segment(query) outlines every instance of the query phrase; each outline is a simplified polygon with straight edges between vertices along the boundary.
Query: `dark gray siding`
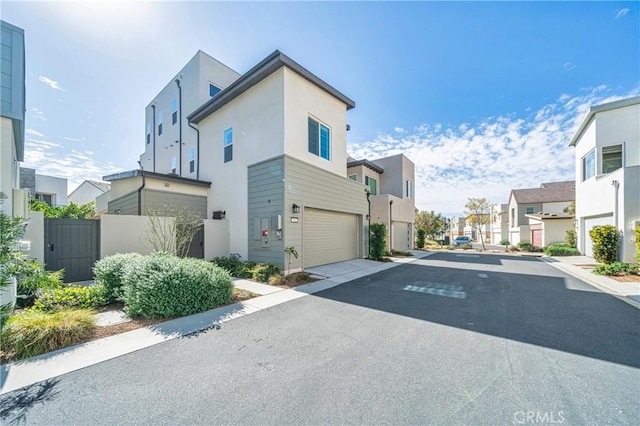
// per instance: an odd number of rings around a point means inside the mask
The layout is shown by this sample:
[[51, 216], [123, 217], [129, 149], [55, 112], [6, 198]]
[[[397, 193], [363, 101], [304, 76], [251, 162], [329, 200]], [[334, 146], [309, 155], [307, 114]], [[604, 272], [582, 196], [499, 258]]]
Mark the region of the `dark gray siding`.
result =
[[143, 189], [142, 194], [142, 199], [143, 213], [150, 208], [160, 209], [164, 206], [182, 206], [194, 211], [198, 212], [201, 218], [206, 219], [207, 217], [207, 199], [205, 196], [201, 196], [154, 190]]
[[134, 215], [138, 215], [138, 197], [137, 199], [138, 193], [135, 191], [119, 198], [108, 202], [108, 214]]
[[[284, 197], [284, 158], [280, 157], [275, 159], [257, 164], [248, 167], [248, 254], [249, 260], [260, 262], [272, 262], [284, 267], [284, 246], [285, 237], [283, 229], [282, 239], [278, 239], [276, 234], [278, 214], [280, 215], [283, 227], [285, 227], [285, 213], [289, 217], [285, 212]], [[265, 248], [262, 241], [261, 231], [264, 222], [268, 225], [269, 233], [269, 238]]]
[[0, 61], [1, 65], [0, 74], [0, 112], [2, 116], [12, 119], [18, 160], [23, 162], [24, 148], [25, 94], [25, 54], [24, 31], [19, 28], [0, 20]]

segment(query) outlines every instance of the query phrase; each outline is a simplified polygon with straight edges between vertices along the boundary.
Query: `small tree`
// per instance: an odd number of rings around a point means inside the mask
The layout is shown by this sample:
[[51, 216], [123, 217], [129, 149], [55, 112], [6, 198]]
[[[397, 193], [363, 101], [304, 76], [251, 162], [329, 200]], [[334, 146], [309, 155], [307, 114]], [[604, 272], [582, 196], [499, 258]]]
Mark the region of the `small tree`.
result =
[[415, 228], [419, 230], [421, 229], [425, 231], [426, 236], [430, 237], [433, 240], [434, 236], [440, 233], [444, 230], [445, 226], [445, 220], [440, 213], [437, 214], [433, 211], [428, 212], [426, 211], [421, 211], [416, 213], [415, 220]]
[[386, 243], [386, 225], [378, 223], [373, 223], [370, 227], [370, 257], [374, 260], [378, 261], [382, 260], [386, 251], [385, 249]]
[[610, 264], [617, 261], [619, 238], [619, 233], [614, 225], [603, 225], [599, 226], [594, 226], [589, 232], [593, 245], [593, 254], [596, 261], [607, 264]]
[[575, 249], [577, 245], [576, 240], [576, 231], [573, 229], [569, 229], [571, 230], [566, 231], [565, 241], [567, 245]]
[[465, 214], [467, 215], [466, 220], [468, 220], [472, 226], [476, 228], [480, 237], [480, 241], [482, 245], [482, 249], [485, 250], [484, 237], [484, 226], [490, 223], [491, 219], [491, 207], [486, 198], [468, 198], [468, 202], [465, 206], [466, 209]]
[[146, 236], [154, 251], [174, 254], [179, 257], [186, 257], [193, 238], [200, 228], [202, 224], [202, 220], [196, 212], [184, 206], [178, 205], [163, 205], [161, 208], [147, 209], [148, 224]]
[[417, 234], [417, 240], [416, 244], [418, 249], [420, 249], [424, 248], [425, 244], [425, 230], [423, 229], [418, 229]]

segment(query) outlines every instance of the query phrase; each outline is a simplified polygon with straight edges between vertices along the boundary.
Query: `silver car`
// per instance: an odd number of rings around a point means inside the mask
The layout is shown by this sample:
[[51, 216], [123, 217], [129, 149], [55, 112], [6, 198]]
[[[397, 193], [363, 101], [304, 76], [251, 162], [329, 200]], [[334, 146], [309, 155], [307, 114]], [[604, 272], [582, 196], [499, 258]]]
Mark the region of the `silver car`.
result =
[[468, 236], [458, 236], [454, 239], [453, 244], [453, 246], [458, 246], [466, 244], [472, 245], [472, 241], [470, 237]]

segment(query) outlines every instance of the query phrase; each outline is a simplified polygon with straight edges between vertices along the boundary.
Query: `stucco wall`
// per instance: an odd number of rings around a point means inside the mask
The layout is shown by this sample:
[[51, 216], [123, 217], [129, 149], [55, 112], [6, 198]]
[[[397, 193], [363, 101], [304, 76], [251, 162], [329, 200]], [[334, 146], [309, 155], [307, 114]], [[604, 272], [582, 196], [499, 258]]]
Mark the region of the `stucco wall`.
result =
[[207, 261], [220, 256], [229, 256], [230, 252], [230, 245], [229, 222], [226, 220], [217, 220], [207, 219], [203, 221], [204, 229], [204, 257]]
[[69, 194], [68, 198], [68, 202], [73, 202], [80, 205], [89, 203], [90, 202], [95, 202], [97, 197], [105, 193], [89, 182], [85, 181], [82, 183]]
[[19, 170], [16, 158], [15, 143], [13, 133], [13, 125], [11, 120], [4, 117], [0, 117], [0, 190], [8, 197], [2, 203], [0, 208], [11, 216], [13, 207], [12, 196], [12, 189], [18, 187], [18, 176]]
[[49, 194], [56, 196], [52, 198], [52, 205], [57, 206], [67, 206], [67, 179], [51, 176], [38, 174], [36, 173], [35, 177], [36, 189], [36, 193]]
[[[136, 252], [142, 254], [150, 254], [153, 250], [152, 246], [148, 239], [148, 218], [144, 216], [122, 215], [100, 215], [100, 256], [101, 258], [118, 253]], [[170, 217], [166, 220], [172, 220]]]
[[30, 250], [25, 250], [24, 253], [28, 258], [37, 260], [44, 263], [44, 252], [45, 248], [44, 233], [44, 212], [32, 211], [29, 214], [29, 218], [23, 240], [30, 242]]

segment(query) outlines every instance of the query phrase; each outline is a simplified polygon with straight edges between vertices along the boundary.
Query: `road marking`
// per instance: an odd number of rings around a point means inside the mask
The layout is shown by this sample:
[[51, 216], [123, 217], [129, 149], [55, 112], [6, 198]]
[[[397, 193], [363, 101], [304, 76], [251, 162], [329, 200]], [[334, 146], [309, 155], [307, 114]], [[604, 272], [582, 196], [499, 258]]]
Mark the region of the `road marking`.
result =
[[464, 257], [477, 258], [481, 257], [479, 255], [465, 254], [456, 254], [456, 257]]
[[423, 286], [411, 285], [407, 285], [403, 290], [441, 296], [462, 299], [466, 298], [466, 294], [464, 291], [460, 291], [464, 288], [462, 286], [448, 285], [444, 284], [420, 282]]
[[481, 273], [477, 275], [480, 276], [478, 277], [485, 279], [489, 278], [489, 276], [487, 274]]

